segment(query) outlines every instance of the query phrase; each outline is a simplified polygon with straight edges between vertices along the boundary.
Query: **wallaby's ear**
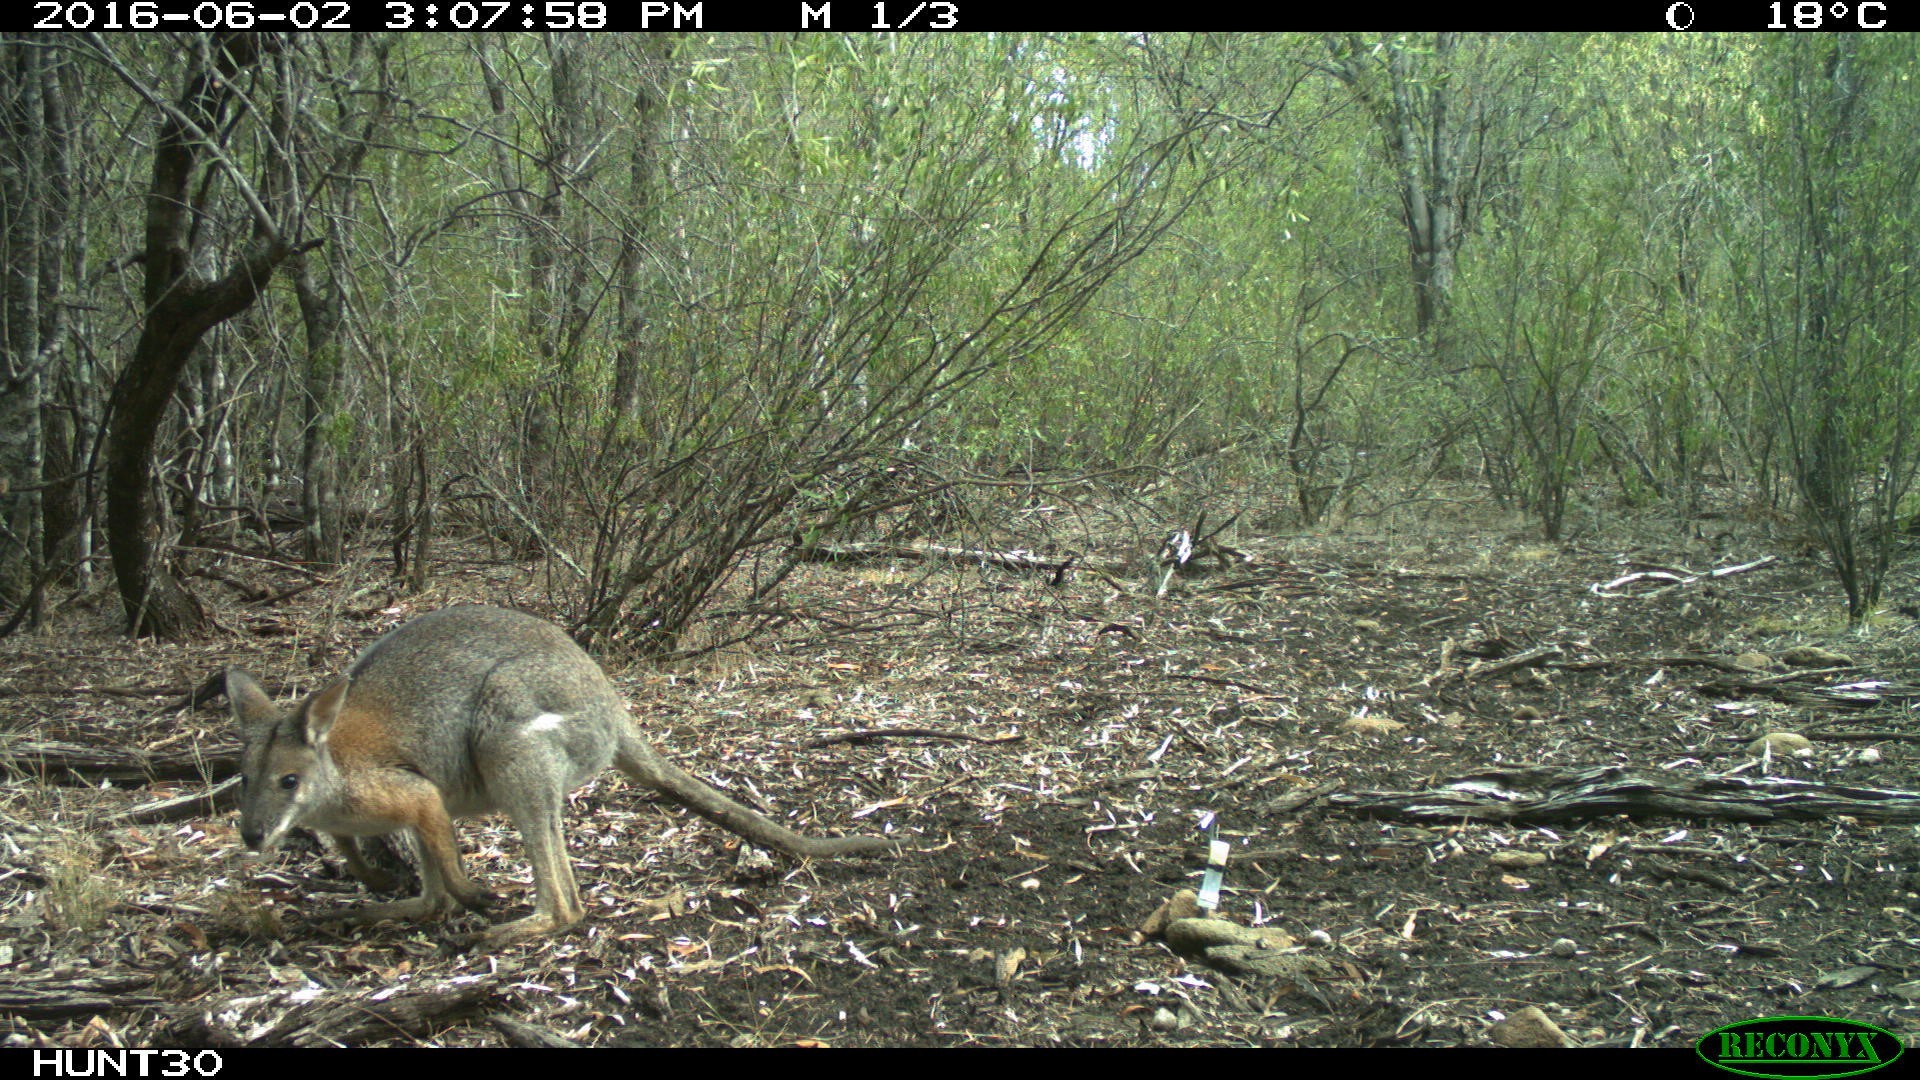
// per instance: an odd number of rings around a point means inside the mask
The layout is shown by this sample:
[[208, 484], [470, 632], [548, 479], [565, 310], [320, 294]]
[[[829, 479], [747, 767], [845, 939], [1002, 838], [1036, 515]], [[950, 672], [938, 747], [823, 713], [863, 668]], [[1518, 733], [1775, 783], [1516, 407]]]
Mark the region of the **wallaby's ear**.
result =
[[317, 745], [324, 741], [338, 717], [350, 684], [349, 678], [343, 676], [312, 697], [307, 705], [305, 719], [307, 743]]
[[238, 668], [228, 668], [225, 673], [226, 693], [232, 714], [245, 730], [250, 730], [276, 720], [279, 713], [266, 693], [254, 679]]

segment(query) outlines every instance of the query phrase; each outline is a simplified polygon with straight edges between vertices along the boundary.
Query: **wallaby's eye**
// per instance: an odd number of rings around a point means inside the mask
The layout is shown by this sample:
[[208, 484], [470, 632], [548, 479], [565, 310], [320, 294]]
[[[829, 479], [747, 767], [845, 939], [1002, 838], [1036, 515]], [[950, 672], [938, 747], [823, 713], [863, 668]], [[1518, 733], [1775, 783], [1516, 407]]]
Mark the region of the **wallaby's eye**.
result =
[[293, 791], [299, 786], [299, 774], [289, 773], [284, 775], [280, 779], [280, 787], [286, 791]]

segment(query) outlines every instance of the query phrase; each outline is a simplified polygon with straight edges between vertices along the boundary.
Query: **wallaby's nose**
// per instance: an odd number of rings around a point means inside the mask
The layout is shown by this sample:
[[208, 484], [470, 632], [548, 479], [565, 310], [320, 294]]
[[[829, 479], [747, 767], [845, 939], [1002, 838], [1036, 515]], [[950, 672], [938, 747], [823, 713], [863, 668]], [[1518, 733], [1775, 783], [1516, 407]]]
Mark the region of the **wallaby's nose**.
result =
[[264, 838], [264, 833], [257, 829], [243, 829], [241, 835], [246, 847], [251, 851], [258, 851]]

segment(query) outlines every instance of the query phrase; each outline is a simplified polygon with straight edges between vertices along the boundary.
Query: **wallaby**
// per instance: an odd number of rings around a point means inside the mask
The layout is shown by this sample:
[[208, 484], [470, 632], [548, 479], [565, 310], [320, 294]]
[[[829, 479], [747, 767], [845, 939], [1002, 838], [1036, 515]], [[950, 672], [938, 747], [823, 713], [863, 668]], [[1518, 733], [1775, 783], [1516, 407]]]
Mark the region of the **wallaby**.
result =
[[612, 764], [636, 781], [748, 840], [798, 856], [836, 856], [893, 851], [894, 842], [872, 837], [821, 839], [802, 836], [735, 802], [664, 759], [639, 733], [602, 669], [562, 630], [531, 615], [489, 606], [464, 604], [436, 611], [403, 624], [367, 648], [342, 677], [283, 713], [249, 675], [232, 668], [225, 677], [230, 706], [245, 735], [241, 835], [249, 850], [272, 851], [292, 828], [305, 826], [332, 836], [355, 876], [375, 890], [387, 887], [386, 876], [363, 860], [352, 838], [410, 830], [418, 843], [423, 891], [417, 899], [362, 908], [355, 916], [363, 920], [444, 917], [460, 906], [482, 909], [492, 897], [463, 871], [451, 820], [499, 809], [507, 812], [524, 839], [536, 884], [535, 914], [489, 932], [494, 940], [553, 932], [581, 922], [584, 911], [565, 849], [561, 820], [567, 794]]

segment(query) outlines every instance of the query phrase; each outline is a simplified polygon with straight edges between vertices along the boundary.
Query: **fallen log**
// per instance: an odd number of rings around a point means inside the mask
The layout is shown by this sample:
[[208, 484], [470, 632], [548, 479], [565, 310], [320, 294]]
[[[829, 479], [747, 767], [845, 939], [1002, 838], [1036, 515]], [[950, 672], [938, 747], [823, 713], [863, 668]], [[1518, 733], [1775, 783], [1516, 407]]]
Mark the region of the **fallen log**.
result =
[[1078, 557], [1048, 558], [1019, 549], [1002, 552], [927, 543], [916, 544], [874, 541], [837, 543], [816, 542], [797, 545], [793, 550], [796, 556], [804, 561], [827, 562], [855, 562], [882, 559], [937, 560], [989, 566], [1013, 571], [1059, 573], [1070, 567]]
[[238, 771], [238, 747], [234, 747], [211, 753], [200, 748], [162, 753], [95, 747], [55, 741], [23, 741], [10, 744], [0, 759], [0, 766], [56, 782], [69, 782], [98, 787], [102, 781], [142, 784], [160, 781], [204, 781]]
[[168, 1045], [228, 1047], [316, 1047], [353, 1046], [396, 1037], [427, 1038], [452, 1022], [476, 1012], [493, 1000], [498, 990], [490, 978], [463, 977], [446, 980], [420, 980], [355, 992], [304, 987], [226, 999], [204, 998], [190, 1006], [170, 1009], [171, 1019], [162, 1036]]
[[1615, 815], [1757, 822], [1824, 819], [1843, 814], [1880, 822], [1920, 823], [1920, 792], [1813, 783], [1782, 777], [1686, 777], [1638, 773], [1623, 765], [1581, 769], [1546, 767], [1491, 770], [1450, 780], [1424, 792], [1365, 791], [1329, 795], [1327, 803], [1365, 816], [1406, 821], [1493, 821], [1520, 824], [1542, 824], [1579, 821]]

